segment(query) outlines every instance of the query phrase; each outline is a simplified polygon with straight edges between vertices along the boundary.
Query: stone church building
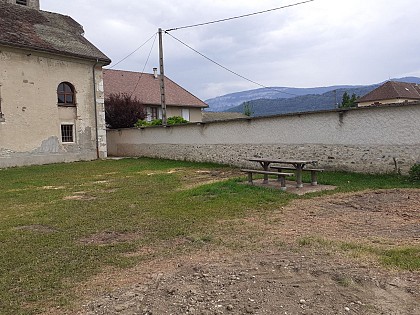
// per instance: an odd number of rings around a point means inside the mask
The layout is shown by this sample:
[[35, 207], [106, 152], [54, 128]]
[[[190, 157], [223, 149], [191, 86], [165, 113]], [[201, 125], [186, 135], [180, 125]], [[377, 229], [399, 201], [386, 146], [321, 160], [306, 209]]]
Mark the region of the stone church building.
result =
[[103, 158], [107, 156], [102, 67], [111, 63], [110, 59], [83, 36], [83, 27], [70, 17], [40, 10], [39, 0], [0, 0], [0, 168], [25, 165], [65, 162]]

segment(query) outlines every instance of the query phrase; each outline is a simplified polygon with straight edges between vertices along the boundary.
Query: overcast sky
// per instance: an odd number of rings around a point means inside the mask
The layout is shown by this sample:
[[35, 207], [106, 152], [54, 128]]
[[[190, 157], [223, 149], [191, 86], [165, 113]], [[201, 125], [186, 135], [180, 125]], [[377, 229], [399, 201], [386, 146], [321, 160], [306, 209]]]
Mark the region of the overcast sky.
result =
[[[381, 0], [316, 0], [309, 3], [246, 18], [210, 25], [174, 31], [170, 34], [212, 59], [247, 78], [266, 86], [313, 87], [343, 84], [373, 84], [395, 77], [420, 76], [420, 2], [416, 0], [385, 1]], [[86, 37], [116, 63], [149, 39], [159, 28], [166, 29], [231, 17], [297, 3], [302, 0], [151, 0], [128, 1], [114, 0], [41, 0], [41, 9], [70, 16], [83, 25]], [[164, 35], [165, 74], [170, 78], [203, 100], [225, 94], [259, 87], [220, 68], [187, 48], [168, 35]], [[143, 71], [154, 38], [129, 58], [114, 68], [123, 70]], [[144, 72], [152, 72], [152, 68], [158, 66], [158, 40], [156, 39], [149, 61]]]

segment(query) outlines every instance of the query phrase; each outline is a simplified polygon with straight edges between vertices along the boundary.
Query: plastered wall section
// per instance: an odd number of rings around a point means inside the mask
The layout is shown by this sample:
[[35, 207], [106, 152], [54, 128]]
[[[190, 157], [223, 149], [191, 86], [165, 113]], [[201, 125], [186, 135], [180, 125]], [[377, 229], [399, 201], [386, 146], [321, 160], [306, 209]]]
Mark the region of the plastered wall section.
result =
[[[93, 72], [94, 61], [87, 61], [56, 56], [30, 51], [18, 50], [0, 46], [0, 78], [1, 108], [5, 121], [0, 123], [0, 167], [6, 167], [24, 165], [89, 160], [97, 158], [95, 120], [97, 115], [102, 125], [102, 132], [98, 131], [103, 142], [100, 146], [106, 156], [105, 128], [103, 120], [103, 94], [102, 72], [100, 67], [96, 73], [97, 91], [96, 95], [99, 105], [98, 113], [95, 115]], [[62, 82], [69, 82], [75, 87], [76, 107], [63, 107], [57, 105], [57, 86]], [[74, 143], [61, 143], [61, 124], [70, 124], [74, 126]]]
[[318, 159], [320, 166], [327, 169], [382, 173], [398, 171], [406, 173], [411, 166], [420, 160], [420, 105], [402, 105], [398, 106], [369, 107], [354, 109], [249, 119], [170, 127], [158, 127], [139, 129], [107, 130], [108, 154], [116, 156], [143, 156], [195, 161], [215, 162], [240, 166], [253, 166], [247, 159], [253, 157], [268, 157], [302, 159], [311, 158]]

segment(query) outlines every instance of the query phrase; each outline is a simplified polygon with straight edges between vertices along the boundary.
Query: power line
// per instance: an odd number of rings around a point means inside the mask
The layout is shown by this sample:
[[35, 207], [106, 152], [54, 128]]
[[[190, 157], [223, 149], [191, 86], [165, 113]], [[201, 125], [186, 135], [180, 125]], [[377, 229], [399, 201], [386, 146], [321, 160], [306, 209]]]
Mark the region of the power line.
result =
[[156, 32], [154, 35], [155, 36], [150, 50], [148, 56], [144, 65], [141, 73], [135, 87], [133, 91], [130, 95], [130, 99], [136, 90], [139, 84], [143, 74], [144, 74], [145, 69], [148, 63], [150, 57], [156, 40], [157, 34]]
[[166, 35], [167, 34], [180, 43], [196, 53], [213, 63], [227, 71], [243, 79], [261, 87], [265, 88], [282, 93], [294, 96], [300, 96], [297, 94], [282, 91], [272, 87], [268, 87], [264, 85], [250, 79], [228, 68], [208, 57], [202, 53], [185, 43], [171, 34], [165, 31]]
[[113, 68], [128, 58], [149, 42], [157, 33], [154, 33], [152, 36], [141, 45], [132, 52], [113, 65], [107, 69], [111, 69]]
[[315, 1], [316, 0], [306, 0], [308, 1], [303, 1], [298, 3], [287, 5], [275, 8], [257, 12], [242, 15], [228, 18], [211, 21], [207, 22], [190, 25], [179, 27], [169, 29], [164, 32], [168, 32], [183, 29], [196, 27], [201, 26], [218, 23], [232, 20], [251, 16], [265, 13], [283, 9], [300, 5]]

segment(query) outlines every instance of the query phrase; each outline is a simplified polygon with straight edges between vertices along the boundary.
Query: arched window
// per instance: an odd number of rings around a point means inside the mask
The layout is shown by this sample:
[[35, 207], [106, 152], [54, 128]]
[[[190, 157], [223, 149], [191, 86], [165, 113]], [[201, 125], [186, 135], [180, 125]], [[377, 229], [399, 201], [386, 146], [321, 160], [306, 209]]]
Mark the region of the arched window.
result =
[[73, 85], [67, 82], [63, 82], [58, 85], [57, 91], [58, 101], [59, 106], [60, 105], [67, 106], [75, 106], [76, 102], [75, 101], [75, 94]]

